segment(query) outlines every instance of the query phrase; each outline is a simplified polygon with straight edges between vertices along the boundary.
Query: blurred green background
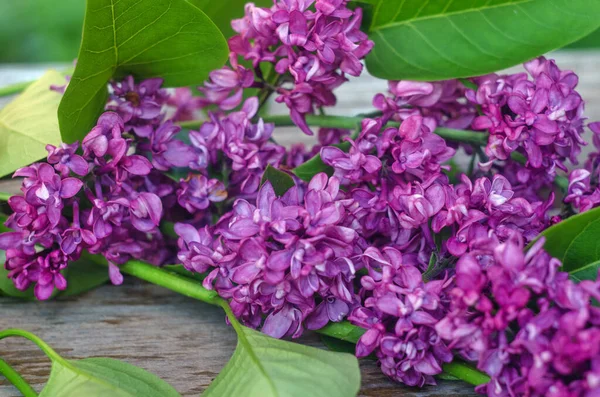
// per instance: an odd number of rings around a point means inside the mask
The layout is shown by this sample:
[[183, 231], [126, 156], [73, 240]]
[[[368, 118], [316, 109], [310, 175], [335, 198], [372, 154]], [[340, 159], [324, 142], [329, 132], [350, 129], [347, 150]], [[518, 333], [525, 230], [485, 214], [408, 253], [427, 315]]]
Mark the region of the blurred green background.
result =
[[[47, 62], [70, 62], [76, 58], [80, 40], [81, 28], [84, 16], [85, 0], [0, 0], [0, 63]], [[571, 48], [600, 48], [600, 29], [580, 41], [569, 46]], [[228, 3], [240, 8], [239, 14], [243, 14], [243, 6], [239, 0], [205, 0], [206, 7], [219, 8]], [[219, 26], [221, 21], [215, 21]]]

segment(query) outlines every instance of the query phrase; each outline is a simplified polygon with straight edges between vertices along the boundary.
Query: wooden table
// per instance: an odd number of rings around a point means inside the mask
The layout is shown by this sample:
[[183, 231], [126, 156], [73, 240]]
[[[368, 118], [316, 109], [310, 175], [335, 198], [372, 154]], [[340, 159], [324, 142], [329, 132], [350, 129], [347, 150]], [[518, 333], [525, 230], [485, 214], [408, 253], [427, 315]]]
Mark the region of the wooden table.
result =
[[[37, 334], [67, 358], [107, 357], [123, 360], [151, 371], [172, 385], [184, 396], [197, 396], [208, 386], [231, 356], [236, 344], [236, 334], [224, 321], [224, 315], [220, 309], [184, 297], [159, 287], [129, 279], [120, 287], [107, 285], [77, 297], [65, 300], [44, 302], [25, 302], [12, 299], [0, 299], [0, 329], [11, 327], [23, 328]], [[474, 396], [473, 388], [461, 382], [441, 381], [437, 387], [427, 387], [421, 390], [401, 386], [386, 379], [373, 361], [361, 360], [362, 382], [360, 396], [386, 397], [391, 396]], [[10, 338], [0, 341], [0, 356], [16, 368], [37, 390], [41, 390], [49, 374], [49, 361], [32, 343], [20, 338]], [[581, 75], [581, 93], [587, 101], [589, 119], [600, 120], [600, 75], [597, 71], [600, 64], [600, 53], [555, 53], [559, 66], [573, 69]], [[385, 90], [385, 82], [365, 76], [339, 89], [339, 106], [333, 114], [355, 114], [369, 109], [373, 94]], [[0, 86], [39, 76], [44, 68], [25, 66], [0, 66]], [[276, 134], [280, 141], [288, 143], [299, 140], [310, 142], [298, 129], [287, 129]], [[18, 392], [0, 376], [0, 397], [19, 396]], [[322, 347], [316, 334], [307, 334], [300, 342]], [[273, 105], [273, 113], [283, 112], [281, 108]]]

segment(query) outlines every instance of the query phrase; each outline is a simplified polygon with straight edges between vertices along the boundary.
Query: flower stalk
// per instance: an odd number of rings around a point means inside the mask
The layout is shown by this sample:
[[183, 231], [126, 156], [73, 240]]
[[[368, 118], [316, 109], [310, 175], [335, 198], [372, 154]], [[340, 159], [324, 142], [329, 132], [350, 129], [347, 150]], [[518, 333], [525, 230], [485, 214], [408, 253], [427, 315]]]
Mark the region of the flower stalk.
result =
[[37, 397], [37, 393], [35, 391], [23, 378], [19, 373], [6, 362], [0, 358], [0, 374], [4, 376], [24, 397]]

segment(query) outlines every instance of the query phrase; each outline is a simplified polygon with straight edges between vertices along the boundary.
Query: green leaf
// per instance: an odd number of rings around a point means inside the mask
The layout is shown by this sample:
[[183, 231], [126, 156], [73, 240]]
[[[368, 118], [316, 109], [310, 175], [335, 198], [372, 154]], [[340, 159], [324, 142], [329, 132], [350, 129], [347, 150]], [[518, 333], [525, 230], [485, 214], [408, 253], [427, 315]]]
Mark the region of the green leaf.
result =
[[357, 358], [351, 354], [330, 352], [315, 348], [272, 338], [251, 329], [236, 324], [239, 340], [235, 351], [229, 362], [204, 393], [202, 397], [229, 397], [233, 396], [256, 397], [347, 397], [356, 395], [360, 386], [360, 373]]
[[598, 275], [598, 271], [600, 268], [600, 260], [598, 261], [592, 262], [588, 264], [577, 269], [575, 269], [569, 272], [569, 275], [572, 280], [579, 282], [585, 280], [596, 280]]
[[293, 178], [288, 174], [278, 169], [268, 165], [261, 179], [261, 186], [268, 180], [271, 184], [275, 192], [278, 196], [282, 196], [291, 188], [295, 185]]
[[106, 268], [95, 265], [83, 258], [82, 258], [74, 262], [70, 262], [66, 270], [67, 288], [63, 291], [59, 293], [58, 297], [66, 297], [75, 296], [96, 288], [108, 282], [109, 278], [108, 272]]
[[564, 256], [562, 270], [570, 272], [580, 269], [593, 262], [600, 260], [600, 220], [596, 220], [591, 222], [579, 233], [573, 238], [566, 251]]
[[[209, 16], [227, 39], [237, 33], [231, 28], [231, 20], [240, 18], [244, 16], [244, 10], [247, 0], [192, 0], [193, 4], [204, 11], [207, 16]], [[274, 4], [272, 0], [255, 0], [251, 2], [258, 7], [270, 7]]]
[[355, 344], [325, 335], [319, 335], [322, 343], [330, 350], [336, 352], [340, 352], [352, 354], [354, 355], [356, 350], [356, 344]]
[[180, 395], [172, 386], [154, 375], [142, 369], [121, 361], [107, 358], [90, 358], [79, 360], [53, 360], [52, 368], [49, 380], [38, 397], [110, 396], [127, 397], [143, 396], [148, 397], [172, 397]]
[[485, 0], [458, 1], [438, 0], [412, 0], [394, 1], [378, 0], [373, 6], [366, 9], [364, 28], [376, 45], [366, 59], [367, 68], [374, 76], [391, 80], [407, 79], [414, 80], [438, 80], [479, 75], [495, 71], [521, 63], [554, 49], [562, 47], [585, 36], [600, 26], [600, 1], [592, 0]]
[[[568, 218], [548, 228], [541, 233], [539, 237], [545, 237], [544, 248], [550, 255], [561, 260], [565, 269], [568, 271], [576, 268], [566, 261], [576, 260], [575, 264], [581, 262], [576, 255], [585, 255], [585, 251], [589, 249], [595, 250], [595, 245], [592, 247], [580, 247], [580, 243], [576, 242], [576, 240], [590, 224], [600, 219], [600, 208], [596, 208], [589, 211]], [[567, 258], [567, 251], [571, 252]], [[599, 245], [600, 242], [596, 235]]]
[[59, 116], [62, 138], [67, 143], [82, 139], [89, 131], [104, 108], [107, 98], [107, 83], [112, 77], [119, 78], [131, 74], [140, 79], [163, 77], [165, 86], [184, 86], [200, 84], [207, 78], [209, 71], [223, 66], [228, 54], [228, 47], [220, 31], [204, 13], [190, 1], [182, 0], [88, 0], [82, 40], [76, 68], [59, 108]]
[[333, 175], [333, 168], [324, 163], [320, 156], [318, 154], [313, 157], [291, 171], [302, 180], [309, 182], [313, 176], [321, 172], [326, 172], [329, 176]]
[[65, 81], [64, 77], [58, 72], [52, 70], [47, 72], [38, 80], [29, 86], [24, 92], [3, 108], [0, 112], [0, 177], [12, 173], [17, 169], [28, 165], [48, 155], [44, 147], [48, 144], [58, 145], [61, 141], [58, 122], [56, 114], [61, 98], [60, 94], [49, 89], [50, 85], [63, 85]]

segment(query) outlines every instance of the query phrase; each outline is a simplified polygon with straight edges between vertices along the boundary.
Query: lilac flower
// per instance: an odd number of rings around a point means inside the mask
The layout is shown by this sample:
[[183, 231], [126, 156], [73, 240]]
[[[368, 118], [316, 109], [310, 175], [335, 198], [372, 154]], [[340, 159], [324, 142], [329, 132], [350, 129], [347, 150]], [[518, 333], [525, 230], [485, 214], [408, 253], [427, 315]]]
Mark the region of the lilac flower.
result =
[[[211, 166], [221, 167], [226, 166], [232, 170], [229, 180], [228, 193], [241, 193], [245, 195], [253, 194], [258, 190], [260, 179], [267, 165], [277, 167], [283, 161], [285, 154], [285, 149], [281, 146], [269, 141], [274, 128], [273, 124], [265, 124], [261, 119], [255, 124], [251, 122], [251, 118], [256, 114], [258, 107], [258, 100], [255, 96], [245, 101], [240, 111], [233, 112], [223, 118], [213, 113], [210, 121], [203, 124], [199, 131], [190, 131], [190, 140], [195, 151], [196, 159], [191, 163], [191, 168], [202, 171], [206, 170]], [[218, 153], [222, 154], [224, 158], [217, 158]], [[221, 165], [220, 161], [225, 161]]]
[[177, 198], [180, 205], [185, 208], [188, 212], [193, 213], [208, 208], [211, 202], [221, 202], [227, 198], [227, 192], [223, 183], [216, 179], [208, 179], [202, 175], [196, 175], [180, 182], [180, 188], [177, 192]]
[[198, 88], [206, 97], [201, 99], [201, 105], [206, 106], [210, 104], [216, 104], [223, 110], [231, 110], [235, 108], [242, 102], [243, 96], [243, 89], [251, 87], [254, 82], [254, 76], [253, 72], [238, 64], [235, 56], [230, 57], [232, 68], [226, 66], [220, 69], [213, 71], [209, 74], [209, 81], [203, 87]]
[[[352, 11], [346, 7], [347, 1], [317, 1], [314, 10], [310, 8], [316, 1], [277, 1], [270, 9], [257, 7], [251, 3], [246, 5], [245, 16], [241, 19], [232, 21], [232, 27], [238, 34], [229, 40], [231, 68], [225, 67], [212, 73], [209, 81], [201, 90], [205, 93], [206, 102], [219, 105], [223, 110], [232, 110], [242, 101], [242, 89], [250, 86], [274, 90], [278, 93], [276, 101], [286, 104], [295, 123], [307, 134], [313, 134], [305, 120], [305, 114], [314, 112], [318, 107], [335, 105], [335, 99], [332, 90], [347, 80], [345, 74], [357, 76], [363, 71], [361, 61], [374, 45], [360, 29], [362, 11], [359, 7]], [[271, 63], [277, 73], [288, 78], [281, 79], [272, 86], [272, 82], [265, 80], [260, 68], [261, 63]], [[238, 57], [252, 62], [256, 75], [238, 64]], [[286, 80], [291, 82], [291, 86], [281, 83]]]
[[569, 178], [568, 195], [564, 198], [564, 202], [572, 204], [579, 212], [584, 212], [596, 206], [600, 203], [600, 190], [597, 188], [592, 191], [590, 184], [590, 172], [585, 169], [575, 169], [570, 173]]
[[52, 166], [42, 163], [17, 170], [14, 175], [16, 177], [25, 177], [23, 184], [25, 198], [28, 203], [36, 207], [38, 212], [44, 211], [51, 226], [55, 226], [59, 223], [64, 199], [68, 199], [76, 195], [81, 188], [83, 184], [79, 179], [70, 177], [62, 178], [57, 174]]
[[119, 114], [125, 124], [126, 131], [132, 131], [140, 137], [149, 137], [153, 130], [154, 120], [160, 116], [162, 107], [165, 103], [167, 98], [166, 92], [160, 88], [163, 82], [162, 78], [154, 78], [145, 80], [136, 85], [132, 76], [128, 76], [122, 81], [113, 83], [111, 97], [112, 103], [107, 106], [107, 110], [112, 110]]
[[[599, 311], [591, 303], [591, 298], [600, 296], [597, 282], [586, 281], [576, 284], [568, 279], [568, 274], [556, 271], [561, 263], [542, 250], [543, 238], [523, 254], [523, 239], [515, 233], [512, 238], [501, 244], [493, 240], [482, 241], [474, 251], [460, 258], [456, 268], [456, 285], [452, 291], [452, 309], [435, 327], [439, 335], [468, 359], [478, 361], [478, 367], [490, 375], [491, 381], [478, 389], [494, 396], [524, 395], [539, 396], [585, 395], [589, 392], [597, 392], [600, 385], [595, 380], [594, 367], [599, 351], [600, 330], [596, 328]], [[536, 312], [532, 310], [531, 302], [535, 302]]]
[[195, 157], [193, 150], [190, 146], [179, 140], [173, 139], [175, 134], [179, 132], [181, 128], [173, 124], [172, 121], [166, 121], [155, 130], [150, 139], [150, 146], [152, 154], [152, 163], [155, 168], [162, 171], [166, 171], [175, 167], [188, 167], [194, 161]]
[[[229, 300], [235, 314], [247, 325], [257, 327], [261, 325], [262, 314], [266, 315], [262, 330], [274, 337], [299, 336], [305, 328], [321, 328], [328, 320], [341, 321], [357, 301], [352, 284], [356, 270], [353, 260], [358, 248], [355, 244], [358, 235], [343, 223], [347, 220], [345, 208], [352, 203], [339, 191], [339, 181], [334, 177], [328, 179], [325, 174], [318, 174], [310, 182], [305, 193], [299, 197], [298, 187], [291, 188], [283, 197], [277, 197], [268, 181], [262, 186], [256, 199], [256, 205], [242, 199], [236, 201], [231, 212], [223, 216], [212, 230], [205, 229], [197, 230], [183, 223], [176, 226], [180, 249], [179, 257], [187, 268], [196, 271], [211, 271], [203, 284], [208, 288], [214, 288], [223, 297]], [[212, 233], [217, 235], [217, 241], [211, 238]]]
[[193, 93], [191, 89], [187, 87], [180, 87], [175, 89], [173, 94], [168, 96], [166, 104], [176, 110], [169, 119], [173, 121], [187, 121], [196, 119], [198, 111], [202, 106], [202, 98], [193, 95]]
[[391, 120], [402, 121], [409, 117], [418, 115], [423, 117], [425, 125], [433, 131], [439, 126], [451, 128], [462, 129], [468, 128], [476, 115], [476, 108], [471, 104], [463, 104], [466, 89], [458, 80], [451, 80], [439, 82], [418, 82], [403, 80], [403, 81], [389, 81], [389, 90], [392, 96], [388, 97], [382, 94], [376, 95], [373, 100], [374, 107], [383, 111], [383, 121]]
[[81, 156], [75, 153], [79, 146], [78, 142], [69, 145], [62, 143], [59, 148], [52, 145], [47, 145], [46, 149], [48, 152], [47, 162], [54, 165], [55, 169], [60, 172], [63, 177], [68, 176], [70, 171], [71, 171], [80, 176], [88, 174], [89, 166], [86, 160]]
[[483, 114], [473, 121], [472, 127], [476, 129], [487, 129], [491, 135], [486, 150], [491, 162], [496, 159], [506, 160], [512, 152], [516, 151], [527, 155], [527, 167], [533, 169], [541, 168], [554, 175], [555, 167], [566, 170], [565, 162], [567, 159], [576, 165], [580, 147], [585, 144], [581, 137], [583, 130], [583, 102], [580, 96], [575, 90], [578, 80], [573, 72], [560, 70], [553, 61], [540, 57], [524, 65], [533, 78], [533, 82], [523, 73], [507, 76], [490, 75], [475, 79], [478, 86], [477, 91], [470, 90], [465, 94], [471, 102], [481, 106]]
[[368, 330], [357, 343], [356, 353], [358, 357], [363, 357], [375, 352], [384, 373], [393, 379], [411, 386], [422, 386], [426, 384], [436, 384], [433, 376], [442, 372], [441, 364], [451, 361], [453, 357], [447, 345], [436, 333], [435, 325], [444, 315], [451, 280], [446, 279], [424, 283], [421, 272], [414, 266], [403, 262], [402, 255], [397, 249], [390, 246], [379, 250], [373, 247], [367, 248], [362, 256], [369, 274], [361, 278], [364, 307], [356, 308], [349, 318], [353, 323]]
[[[162, 202], [156, 193], [156, 185], [150, 183], [151, 163], [143, 156], [131, 153], [130, 141], [122, 137], [124, 126], [122, 119], [115, 112], [106, 112], [99, 118], [98, 123], [82, 141], [83, 156], [77, 155], [79, 144], [65, 145], [58, 148], [48, 145], [48, 163], [37, 163], [16, 171], [15, 176], [24, 177], [21, 190], [24, 195], [11, 197], [8, 202], [13, 212], [5, 224], [14, 230], [0, 235], [0, 248], [7, 250], [6, 268], [16, 287], [23, 290], [34, 284], [34, 293], [39, 300], [48, 299], [56, 288], [61, 290], [66, 288], [66, 281], [61, 272], [68, 267], [69, 262], [79, 259], [83, 250], [105, 256], [111, 264], [109, 271], [112, 280], [117, 283], [123, 280], [116, 266], [132, 258], [143, 259], [158, 265], [164, 263], [168, 255], [165, 239], [158, 231], [158, 225], [163, 215]], [[78, 177], [69, 177], [71, 170]]]

